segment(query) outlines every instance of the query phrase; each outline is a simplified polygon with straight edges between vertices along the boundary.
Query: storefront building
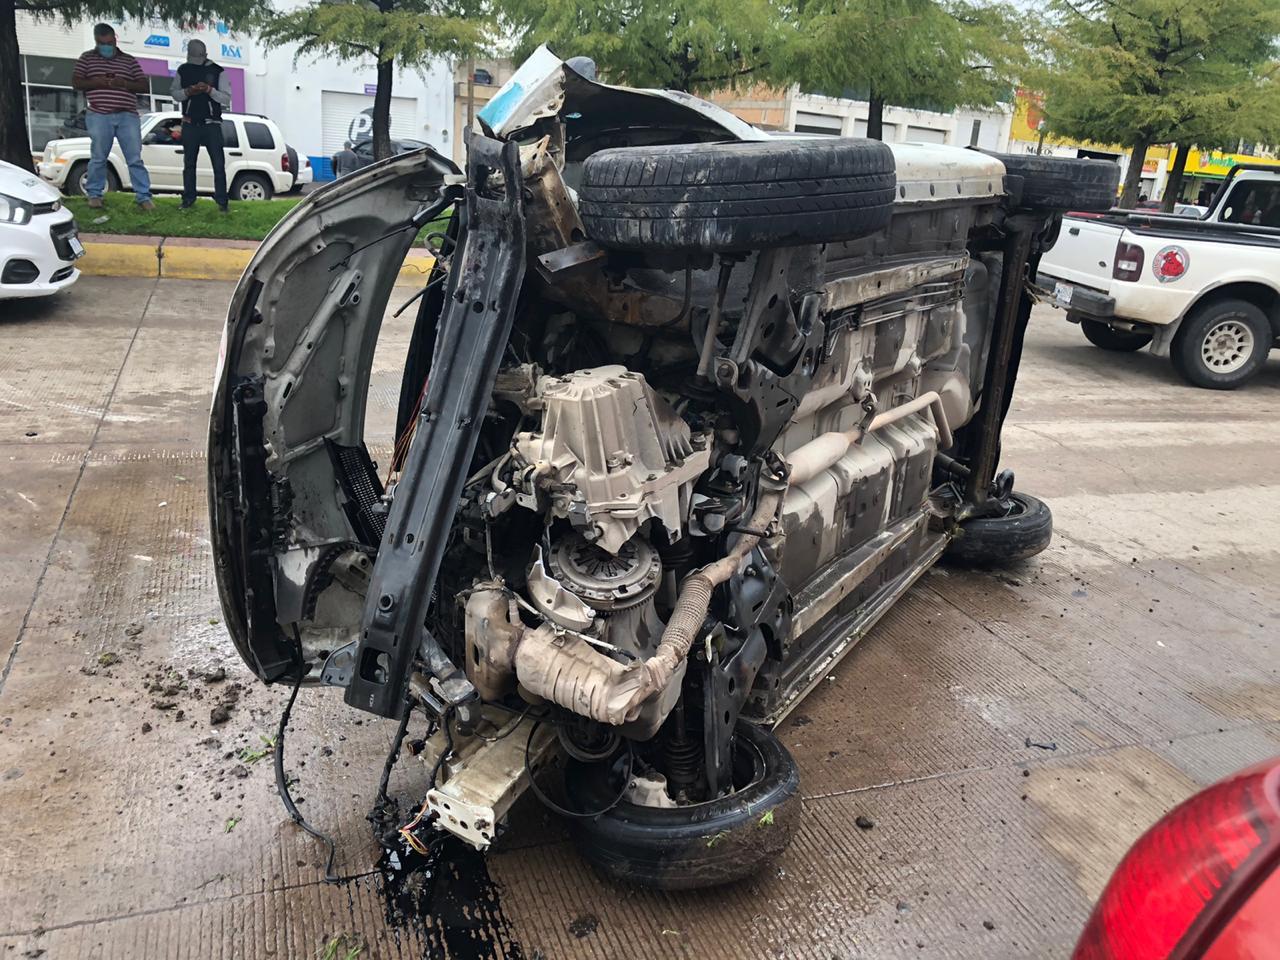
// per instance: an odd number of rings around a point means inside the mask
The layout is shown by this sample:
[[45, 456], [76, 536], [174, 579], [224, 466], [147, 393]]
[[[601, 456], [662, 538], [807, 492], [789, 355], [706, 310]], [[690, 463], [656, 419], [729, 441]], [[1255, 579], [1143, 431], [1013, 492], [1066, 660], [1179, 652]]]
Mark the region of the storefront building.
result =
[[[346, 63], [327, 58], [304, 57], [295, 63], [295, 49], [288, 47], [266, 50], [252, 37], [216, 21], [179, 27], [160, 21], [106, 21], [115, 28], [120, 49], [136, 57], [150, 81], [150, 92], [138, 95], [140, 112], [174, 109], [169, 90], [175, 68], [184, 61], [187, 42], [197, 38], [205, 43], [209, 58], [225, 68], [231, 86], [233, 111], [263, 114], [276, 122], [290, 145], [310, 159], [318, 180], [331, 176], [331, 157], [347, 142], [370, 138], [376, 78], [375, 63]], [[37, 20], [19, 12], [18, 35], [22, 64], [23, 90], [33, 153], [40, 153], [49, 139], [87, 135], [83, 125], [84, 96], [71, 87], [72, 70], [79, 55], [93, 46], [93, 20], [83, 21], [66, 28], [59, 20]], [[391, 107], [391, 137], [410, 146], [427, 143], [449, 156], [453, 153], [453, 85], [450, 67], [443, 61], [424, 70], [396, 70]]]
[[[48, 140], [69, 136], [84, 136], [83, 113], [86, 104], [82, 93], [71, 88], [71, 77], [77, 57], [93, 45], [93, 21], [77, 23], [68, 28], [58, 21], [37, 21], [19, 13], [18, 31], [25, 103], [33, 152], [41, 152]], [[171, 110], [170, 87], [174, 68], [184, 60], [186, 43], [192, 39], [203, 39], [211, 57], [226, 68], [232, 91], [232, 109], [245, 111], [245, 69], [249, 56], [249, 46], [222, 24], [207, 24], [198, 29], [176, 31], [159, 22], [147, 24], [114, 21], [119, 48], [135, 56], [150, 82], [150, 92], [138, 95], [140, 112]]]

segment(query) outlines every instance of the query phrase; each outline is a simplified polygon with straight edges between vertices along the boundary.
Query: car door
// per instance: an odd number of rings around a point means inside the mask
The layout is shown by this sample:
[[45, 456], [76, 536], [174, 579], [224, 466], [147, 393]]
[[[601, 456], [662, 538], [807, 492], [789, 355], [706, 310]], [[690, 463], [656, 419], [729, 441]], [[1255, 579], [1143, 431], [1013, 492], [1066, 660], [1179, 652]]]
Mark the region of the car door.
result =
[[[227, 189], [230, 190], [231, 186], [235, 179], [235, 175], [243, 165], [242, 132], [240, 123], [234, 119], [224, 117], [221, 122], [223, 137], [224, 158], [226, 170]], [[212, 173], [210, 169], [210, 188], [212, 191]]]
[[273, 172], [281, 168], [280, 157], [284, 150], [283, 144], [276, 144], [274, 133], [270, 125], [259, 120], [243, 119], [242, 123], [245, 136], [242, 146], [247, 167], [265, 174], [275, 187]]
[[1219, 221], [1255, 226], [1280, 227], [1280, 180], [1246, 176], [1239, 177], [1221, 206], [1219, 214]]
[[150, 176], [152, 189], [158, 191], [178, 191], [182, 190], [183, 150], [180, 140], [181, 116], [162, 116], [143, 132], [141, 154], [143, 163]]

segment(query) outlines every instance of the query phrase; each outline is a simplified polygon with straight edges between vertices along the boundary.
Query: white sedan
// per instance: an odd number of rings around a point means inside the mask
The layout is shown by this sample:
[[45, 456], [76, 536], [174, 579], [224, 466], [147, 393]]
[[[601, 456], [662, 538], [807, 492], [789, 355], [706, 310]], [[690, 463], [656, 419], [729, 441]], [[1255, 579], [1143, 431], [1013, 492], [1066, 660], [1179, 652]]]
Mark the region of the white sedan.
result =
[[84, 254], [72, 213], [62, 205], [62, 194], [37, 176], [14, 165], [0, 161], [0, 299], [37, 297], [50, 295], [76, 282], [80, 275], [74, 263]]

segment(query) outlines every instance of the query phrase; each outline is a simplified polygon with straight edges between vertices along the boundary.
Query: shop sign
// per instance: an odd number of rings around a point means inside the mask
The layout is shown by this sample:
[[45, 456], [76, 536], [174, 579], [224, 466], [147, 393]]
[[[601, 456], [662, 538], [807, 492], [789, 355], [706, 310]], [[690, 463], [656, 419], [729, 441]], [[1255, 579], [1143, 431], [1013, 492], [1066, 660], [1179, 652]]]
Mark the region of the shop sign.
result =
[[198, 39], [204, 42], [210, 58], [223, 65], [248, 65], [250, 58], [248, 36], [232, 30], [224, 21], [204, 21], [175, 25], [158, 18], [151, 18], [145, 21], [108, 21], [116, 31], [121, 48], [129, 52], [154, 54], [174, 58], [184, 56], [189, 41]]

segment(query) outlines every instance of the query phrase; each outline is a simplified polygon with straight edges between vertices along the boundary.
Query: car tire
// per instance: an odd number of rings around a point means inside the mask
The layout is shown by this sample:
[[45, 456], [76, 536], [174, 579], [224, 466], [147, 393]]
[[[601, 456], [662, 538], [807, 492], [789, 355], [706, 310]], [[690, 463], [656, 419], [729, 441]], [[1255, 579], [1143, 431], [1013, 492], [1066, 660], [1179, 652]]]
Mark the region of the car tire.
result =
[[1030, 155], [992, 153], [1004, 164], [1007, 174], [1022, 178], [1021, 205], [1029, 208], [1069, 211], [1105, 211], [1114, 206], [1119, 182], [1119, 167], [1110, 161], [1059, 158]]
[[273, 186], [269, 178], [260, 173], [249, 172], [236, 175], [229, 192], [231, 200], [242, 201], [249, 201], [270, 200], [274, 192]]
[[[692, 889], [719, 885], [750, 876], [782, 853], [792, 841], [801, 813], [798, 769], [787, 749], [770, 730], [740, 719], [734, 736], [735, 763], [750, 767], [750, 782], [727, 796], [706, 802], [672, 807], [650, 807], [624, 800], [602, 815], [575, 821], [575, 841], [582, 856], [607, 877], [661, 889]], [[618, 775], [605, 764], [570, 761], [566, 773], [567, 793], [580, 812], [601, 808], [617, 796]]]
[[1079, 322], [1083, 333], [1090, 343], [1104, 350], [1119, 352], [1134, 352], [1147, 346], [1152, 341], [1152, 334], [1118, 330], [1101, 321], [1081, 318]]
[[1184, 379], [1201, 388], [1224, 390], [1235, 389], [1253, 377], [1265, 361], [1274, 338], [1267, 316], [1256, 304], [1240, 299], [1222, 299], [1198, 306], [1182, 323], [1171, 344], [1171, 359], [1175, 369]]
[[299, 190], [300, 186], [298, 180], [300, 170], [298, 153], [293, 147], [286, 145], [286, 151], [289, 161], [291, 179], [289, 189], [285, 192], [292, 195]]
[[579, 212], [587, 235], [602, 246], [623, 250], [673, 252], [730, 252], [857, 239], [880, 231], [890, 220], [896, 181], [893, 153], [885, 144], [873, 140], [834, 138], [825, 140], [740, 142], [614, 148], [597, 152], [585, 160], [579, 192]]
[[[86, 196], [84, 181], [87, 176], [88, 161], [82, 160], [74, 163], [69, 170], [64, 185], [64, 191], [67, 195], [76, 196]], [[106, 192], [119, 192], [122, 188], [121, 182], [114, 170], [108, 165], [106, 172]]]
[[1047, 504], [1035, 497], [1013, 491], [1008, 497], [1003, 509], [994, 515], [973, 517], [961, 522], [959, 531], [946, 548], [946, 560], [958, 566], [983, 567], [1004, 566], [1030, 558], [1047, 548], [1052, 538], [1052, 514]]

